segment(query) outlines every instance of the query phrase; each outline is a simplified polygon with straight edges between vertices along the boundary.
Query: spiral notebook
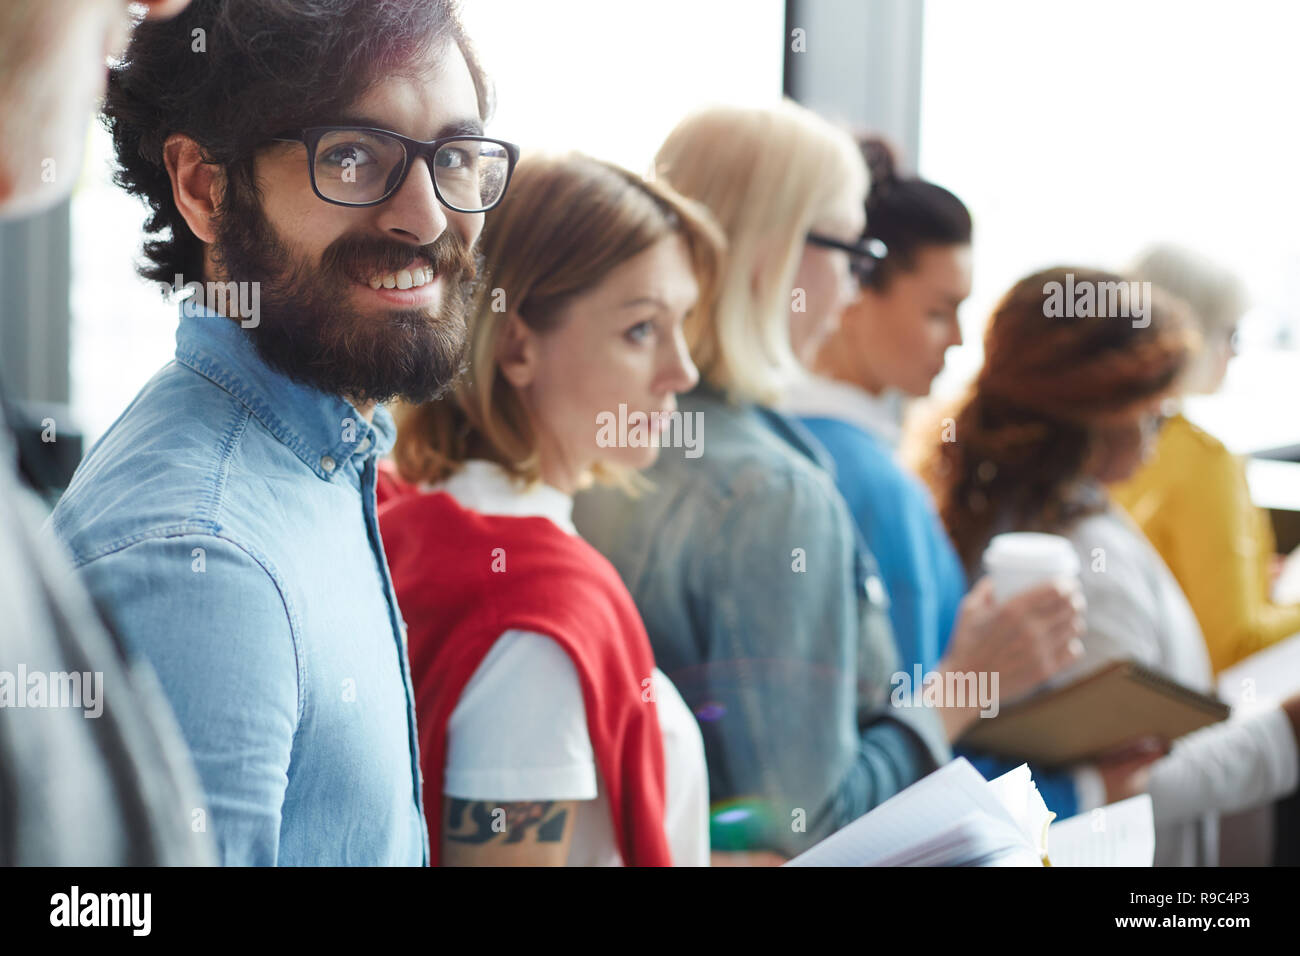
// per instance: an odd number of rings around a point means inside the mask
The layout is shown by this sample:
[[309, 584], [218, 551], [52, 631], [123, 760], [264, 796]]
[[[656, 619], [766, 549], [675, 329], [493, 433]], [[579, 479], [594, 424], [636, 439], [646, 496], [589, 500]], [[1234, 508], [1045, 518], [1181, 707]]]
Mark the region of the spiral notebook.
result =
[[1137, 737], [1154, 736], [1170, 741], [1228, 717], [1230, 708], [1215, 696], [1193, 690], [1135, 661], [1117, 661], [1104, 665], [1076, 681], [1002, 710], [996, 717], [978, 719], [960, 741], [961, 746], [1007, 758], [1036, 763], [1048, 768], [1084, 762], [1125, 745]]

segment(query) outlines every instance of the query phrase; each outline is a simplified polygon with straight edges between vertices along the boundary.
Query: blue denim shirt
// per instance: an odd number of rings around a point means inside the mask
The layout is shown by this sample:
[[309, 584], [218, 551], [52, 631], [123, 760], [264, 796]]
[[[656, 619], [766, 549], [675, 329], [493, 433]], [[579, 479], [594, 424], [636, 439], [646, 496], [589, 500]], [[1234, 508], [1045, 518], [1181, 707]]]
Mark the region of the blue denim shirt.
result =
[[376, 462], [396, 437], [390, 414], [378, 407], [370, 424], [347, 401], [292, 381], [263, 362], [237, 322], [206, 311], [181, 319], [174, 362], [160, 369], [83, 461], [51, 519], [54, 531], [70, 549], [79, 576], [112, 616], [125, 640], [154, 666], [192, 752], [211, 811], [207, 824], [226, 865], [420, 865], [428, 861], [428, 839], [422, 812], [415, 718], [402, 623], [375, 519]]
[[826, 467], [825, 454], [800, 424], [761, 406], [731, 404], [704, 385], [679, 400], [682, 413], [702, 416], [700, 457], [688, 459], [680, 449], [664, 448], [647, 475], [654, 489], [634, 500], [613, 489], [596, 489], [577, 495], [574, 520], [580, 532], [611, 560], [627, 584], [645, 621], [657, 660], [697, 716], [705, 742], [714, 810], [714, 849], [740, 848], [729, 839], [719, 846], [720, 820], [751, 818], [740, 844], [797, 854], [951, 758], [942, 726], [934, 711], [890, 707], [890, 679], [897, 665], [883, 584]]

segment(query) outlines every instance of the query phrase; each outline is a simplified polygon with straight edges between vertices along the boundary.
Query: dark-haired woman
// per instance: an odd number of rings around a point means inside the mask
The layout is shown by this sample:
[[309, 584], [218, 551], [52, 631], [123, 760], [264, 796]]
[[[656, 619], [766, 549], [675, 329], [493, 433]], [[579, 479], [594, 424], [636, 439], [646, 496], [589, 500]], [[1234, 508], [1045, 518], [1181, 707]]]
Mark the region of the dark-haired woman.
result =
[[[1137, 528], [1108, 498], [1104, 484], [1127, 477], [1138, 467], [1156, 436], [1162, 407], [1184, 369], [1191, 341], [1182, 305], [1158, 295], [1145, 302], [1129, 302], [1128, 313], [1054, 319], [1050, 299], [1068, 285], [1077, 291], [1113, 288], [1121, 276], [1091, 270], [1058, 268], [1029, 276], [1011, 289], [995, 309], [986, 334], [984, 367], [954, 416], [957, 441], [935, 443], [922, 471], [935, 493], [941, 516], [967, 568], [973, 568], [992, 535], [1007, 531], [1038, 531], [1068, 536], [1080, 556], [1088, 612], [1084, 659], [1054, 680], [1070, 680], [1112, 658], [1136, 659], [1186, 685], [1207, 690], [1213, 686], [1210, 665], [1198, 623], [1174, 577]], [[1179, 738], [1170, 753], [1143, 769], [1129, 762], [1104, 770], [1107, 803], [1146, 789], [1151, 794], [1157, 830], [1156, 864], [1213, 864], [1217, 859], [1217, 815], [1259, 806], [1293, 791], [1297, 781], [1296, 735], [1300, 730], [1300, 696]]]
[[890, 146], [880, 138], [869, 136], [857, 140], [871, 174], [871, 189], [866, 202], [867, 228], [862, 238], [877, 249], [879, 257], [872, 268], [858, 271], [862, 295], [844, 311], [838, 328], [819, 351], [812, 367], [822, 383], [829, 384], [835, 397], [849, 402], [850, 415], [889, 446], [898, 445], [903, 405], [910, 399], [928, 395], [933, 381], [944, 368], [946, 350], [963, 342], [956, 311], [971, 291], [972, 216], [960, 199], [944, 187], [900, 171]]

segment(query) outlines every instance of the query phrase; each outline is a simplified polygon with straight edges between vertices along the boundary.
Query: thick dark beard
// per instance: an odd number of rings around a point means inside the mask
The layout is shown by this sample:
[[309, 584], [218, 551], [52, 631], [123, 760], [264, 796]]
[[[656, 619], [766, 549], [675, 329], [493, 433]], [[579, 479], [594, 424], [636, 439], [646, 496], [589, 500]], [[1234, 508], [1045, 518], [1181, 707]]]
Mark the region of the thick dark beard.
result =
[[[259, 323], [246, 329], [263, 361], [292, 379], [360, 405], [399, 398], [415, 404], [440, 398], [452, 385], [465, 363], [467, 348], [466, 312], [476, 271], [475, 257], [458, 235], [448, 228], [434, 243], [424, 246], [346, 234], [327, 247], [315, 269], [295, 258], [268, 221], [256, 197], [242, 196], [243, 190], [231, 188], [215, 225], [214, 256], [223, 281], [259, 282]], [[442, 279], [442, 303], [436, 314], [424, 309], [380, 309], [376, 314], [362, 314], [350, 305], [354, 281], [403, 268], [415, 257], [425, 260]]]

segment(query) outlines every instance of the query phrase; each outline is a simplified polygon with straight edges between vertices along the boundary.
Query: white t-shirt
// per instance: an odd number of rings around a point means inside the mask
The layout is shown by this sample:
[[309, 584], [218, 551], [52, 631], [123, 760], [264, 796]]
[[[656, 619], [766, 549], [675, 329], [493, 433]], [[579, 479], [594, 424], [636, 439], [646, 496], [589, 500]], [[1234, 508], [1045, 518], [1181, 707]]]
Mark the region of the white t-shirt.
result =
[[[578, 800], [567, 866], [622, 865], [607, 797], [594, 760], [578, 673], [567, 653], [550, 637], [512, 629], [500, 636], [468, 682], [448, 722], [444, 794], [466, 800], [532, 801], [537, 800]], [[665, 829], [675, 865], [709, 865], [707, 771], [702, 740], [696, 720], [668, 678], [656, 668], [652, 675], [666, 765]], [[471, 461], [436, 489], [450, 493], [464, 507], [485, 514], [547, 517], [568, 533], [576, 534], [571, 518], [572, 498], [544, 484], [521, 491], [501, 468], [487, 461]]]

